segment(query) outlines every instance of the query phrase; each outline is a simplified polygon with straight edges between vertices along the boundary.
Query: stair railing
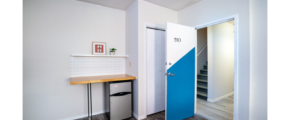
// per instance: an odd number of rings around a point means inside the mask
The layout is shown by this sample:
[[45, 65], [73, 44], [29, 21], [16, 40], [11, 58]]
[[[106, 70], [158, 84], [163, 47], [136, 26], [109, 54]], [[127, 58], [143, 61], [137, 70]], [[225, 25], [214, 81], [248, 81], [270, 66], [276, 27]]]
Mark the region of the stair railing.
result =
[[201, 51], [196, 55], [199, 56], [203, 50], [207, 47], [207, 43], [206, 46], [205, 44]]

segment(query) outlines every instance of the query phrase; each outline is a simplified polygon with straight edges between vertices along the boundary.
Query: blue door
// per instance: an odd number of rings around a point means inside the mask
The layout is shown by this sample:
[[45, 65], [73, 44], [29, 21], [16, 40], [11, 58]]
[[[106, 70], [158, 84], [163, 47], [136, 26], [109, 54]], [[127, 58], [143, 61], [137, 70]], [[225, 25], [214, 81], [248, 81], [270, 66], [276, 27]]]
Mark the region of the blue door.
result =
[[196, 30], [192, 27], [185, 26], [172, 23], [166, 23], [166, 60], [168, 64], [166, 68], [167, 72], [166, 89], [166, 120], [182, 120], [194, 116], [195, 110], [195, 100], [196, 96], [195, 92], [196, 78], [196, 46], [197, 40], [196, 42], [197, 37]]

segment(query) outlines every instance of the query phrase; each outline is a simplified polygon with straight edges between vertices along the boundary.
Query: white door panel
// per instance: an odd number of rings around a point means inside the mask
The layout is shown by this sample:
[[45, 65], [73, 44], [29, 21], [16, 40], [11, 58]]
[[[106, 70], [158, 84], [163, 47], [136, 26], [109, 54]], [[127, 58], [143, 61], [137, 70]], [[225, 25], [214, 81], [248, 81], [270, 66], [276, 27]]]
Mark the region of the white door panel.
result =
[[165, 57], [164, 53], [165, 49], [164, 48], [165, 45], [164, 40], [165, 42], [164, 36], [164, 32], [159, 30], [147, 29], [147, 58], [147, 87], [147, 115], [151, 114], [165, 110], [165, 80], [164, 72], [165, 70], [164, 65]]
[[[167, 69], [168, 69], [173, 65], [181, 58], [196, 46], [197, 42], [193, 40], [196, 39], [196, 31], [193, 27], [185, 26], [177, 24], [171, 23], [167, 23], [167, 28], [170, 24], [170, 30], [165, 31], [167, 32], [166, 40], [167, 38], [167, 53], [171, 55], [168, 55], [167, 58], [167, 62], [170, 62], [171, 64], [172, 65], [167, 65]], [[179, 38], [180, 42], [174, 40]], [[171, 47], [168, 47], [169, 46]]]

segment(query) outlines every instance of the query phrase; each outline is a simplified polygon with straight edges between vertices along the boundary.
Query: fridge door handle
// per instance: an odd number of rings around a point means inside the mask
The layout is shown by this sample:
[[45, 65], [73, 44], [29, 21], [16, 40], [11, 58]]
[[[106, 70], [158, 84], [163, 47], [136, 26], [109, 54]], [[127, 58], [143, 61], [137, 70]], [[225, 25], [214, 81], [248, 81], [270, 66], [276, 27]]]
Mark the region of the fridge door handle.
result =
[[120, 93], [116, 93], [109, 96], [124, 96], [128, 94], [131, 94], [131, 92], [118, 92]]

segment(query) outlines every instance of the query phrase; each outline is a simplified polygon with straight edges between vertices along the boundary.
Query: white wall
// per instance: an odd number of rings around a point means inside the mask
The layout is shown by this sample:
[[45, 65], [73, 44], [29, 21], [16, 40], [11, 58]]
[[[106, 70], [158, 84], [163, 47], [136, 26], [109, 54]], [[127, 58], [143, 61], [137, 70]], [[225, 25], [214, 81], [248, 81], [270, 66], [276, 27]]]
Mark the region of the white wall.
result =
[[[138, 80], [139, 82], [138, 75], [138, 1], [135, 1], [126, 11], [126, 55], [130, 55], [129, 56], [126, 60], [125, 64], [126, 68], [126, 74], [137, 76], [137, 79], [133, 81], [133, 107], [134, 105], [133, 111], [135, 116], [138, 115]], [[130, 63], [131, 61], [131, 65], [130, 67]]]
[[210, 84], [209, 93], [208, 99], [209, 99], [213, 100], [233, 92], [234, 84], [234, 31], [234, 26], [232, 23], [226, 22], [220, 24], [208, 27], [208, 35], [211, 36], [208, 40], [208, 45], [210, 46], [210, 50], [208, 51], [208, 55], [210, 59], [208, 59], [210, 66], [208, 66], [208, 71], [210, 71], [211, 75], [208, 80], [208, 84]]
[[237, 110], [239, 116], [234, 115], [240, 120], [245, 120], [249, 119], [249, 100], [250, 86], [249, 88], [250, 82], [250, 40], [249, 29], [250, 31], [249, 22], [249, 0], [203, 0], [199, 2], [178, 12], [178, 23], [189, 26], [195, 26], [220, 19], [230, 16], [238, 14], [239, 24], [239, 29], [238, 33], [239, 33], [238, 39], [239, 39], [238, 47], [239, 51], [238, 55], [239, 61], [238, 67], [238, 71], [235, 71], [240, 75], [237, 76], [239, 81], [238, 86], [236, 89], [238, 93], [238, 101], [234, 101], [238, 104]]
[[[46, 120], [69, 119], [74, 119], [86, 116], [87, 114], [87, 90], [86, 85], [70, 85], [70, 54], [92, 54], [92, 41], [106, 42], [108, 48], [113, 47], [117, 48], [116, 54], [121, 55], [125, 54], [125, 11], [118, 10], [73, 0], [50, 0], [24, 0], [24, 18], [23, 22], [24, 26], [23, 55], [23, 120]], [[93, 106], [93, 113], [104, 112], [104, 88], [102, 83], [92, 84]]]
[[144, 23], [150, 23], [164, 26], [165, 27], [166, 22], [178, 23], [177, 22], [177, 12], [160, 6], [141, 0], [138, 0], [139, 11], [138, 12], [138, 67], [139, 65], [138, 72], [138, 95], [139, 93], [138, 100], [138, 117], [139, 115], [141, 119], [142, 118], [146, 116], [145, 114], [146, 110], [145, 107], [145, 101], [144, 101], [146, 96], [144, 89], [144, 66], [144, 39]]
[[267, 67], [267, 33], [267, 0], [250, 0], [250, 17], [251, 27], [250, 31], [251, 31], [250, 37], [251, 41], [251, 69], [250, 67], [251, 75], [251, 81], [250, 102], [250, 119], [253, 120], [267, 120]]
[[[205, 49], [202, 48], [207, 44], [207, 28], [205, 28], [197, 30], [197, 55], [200, 51], [201, 53], [198, 55], [197, 60], [197, 74], [200, 74], [200, 70], [203, 69], [205, 68], [202, 66], [206, 65], [206, 62], [208, 57], [207, 54], [208, 56], [207, 51], [208, 47], [203, 48]], [[202, 51], [201, 51], [202, 49], [204, 50]]]
[[207, 28], [201, 28], [203, 29], [198, 29], [197, 32], [197, 53], [201, 51], [203, 47], [207, 44]]

